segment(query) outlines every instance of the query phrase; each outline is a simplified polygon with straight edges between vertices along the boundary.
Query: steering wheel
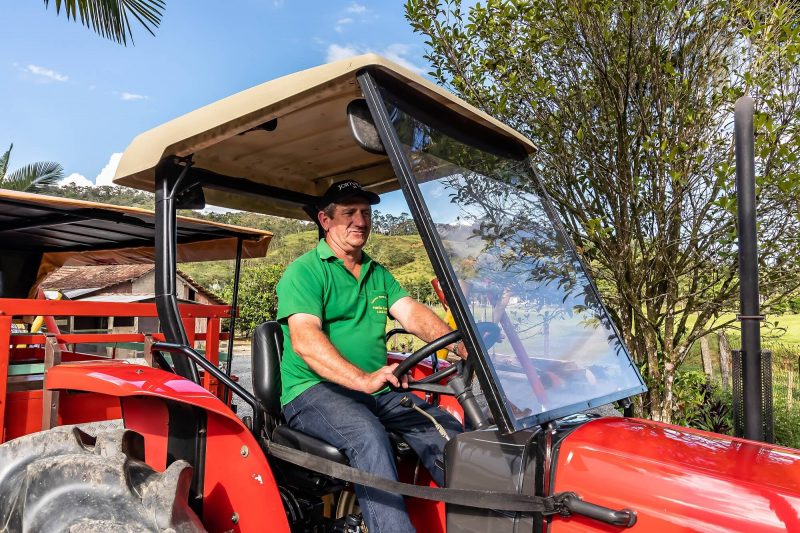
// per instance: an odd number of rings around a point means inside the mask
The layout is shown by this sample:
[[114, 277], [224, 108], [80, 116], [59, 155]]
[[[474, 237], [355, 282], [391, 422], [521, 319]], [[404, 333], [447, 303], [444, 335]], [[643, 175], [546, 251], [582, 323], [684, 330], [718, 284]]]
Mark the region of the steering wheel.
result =
[[[432, 341], [413, 353], [400, 363], [393, 371], [393, 375], [399, 379], [419, 363], [435, 354], [439, 350], [462, 339], [462, 333], [458, 330], [454, 330]], [[432, 385], [457, 372], [461, 365], [451, 365], [441, 370], [437, 371], [421, 380], [414, 382], [408, 382], [408, 389], [397, 389], [400, 390], [418, 390], [426, 392], [445, 393], [453, 394], [446, 387], [439, 385]]]

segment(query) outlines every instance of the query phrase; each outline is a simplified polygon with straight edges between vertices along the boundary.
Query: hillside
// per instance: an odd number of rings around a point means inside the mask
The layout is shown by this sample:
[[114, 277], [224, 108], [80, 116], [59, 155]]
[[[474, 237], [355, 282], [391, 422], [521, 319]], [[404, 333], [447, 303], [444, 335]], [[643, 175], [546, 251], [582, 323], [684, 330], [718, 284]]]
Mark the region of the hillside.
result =
[[[423, 279], [427, 282], [434, 276], [419, 235], [391, 236], [372, 234], [365, 250], [374, 259], [382, 264], [393, 273], [398, 280], [409, 290], [411, 286]], [[315, 230], [281, 235], [272, 242], [266, 258], [262, 259], [247, 260], [243, 262], [243, 269], [261, 264], [278, 264], [284, 266], [315, 246], [318, 237]], [[182, 264], [179, 268], [207, 287], [218, 292], [233, 279], [232, 261], [216, 261], [203, 263]]]

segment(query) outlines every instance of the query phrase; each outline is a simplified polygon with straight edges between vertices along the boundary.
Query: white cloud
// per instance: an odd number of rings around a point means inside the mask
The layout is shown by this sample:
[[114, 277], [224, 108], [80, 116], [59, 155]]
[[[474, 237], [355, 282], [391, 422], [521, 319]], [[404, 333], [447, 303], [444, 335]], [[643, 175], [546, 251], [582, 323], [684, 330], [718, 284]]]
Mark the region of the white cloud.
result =
[[395, 62], [408, 69], [420, 74], [424, 73], [424, 69], [418, 66], [406, 57], [410, 51], [410, 46], [403, 44], [398, 43], [389, 45], [384, 51], [379, 53], [388, 59]]
[[361, 14], [365, 13], [367, 10], [366, 6], [353, 2], [346, 8], [346, 12], [350, 13]]
[[326, 62], [332, 62], [358, 55], [368, 53], [376, 53], [387, 58], [416, 73], [423, 74], [425, 69], [415, 64], [407, 57], [411, 51], [410, 46], [400, 43], [391, 44], [382, 50], [377, 50], [372, 48], [356, 46], [351, 44], [341, 45], [334, 43], [328, 45], [326, 53]]
[[29, 64], [23, 69], [27, 72], [35, 75], [43, 79], [47, 79], [55, 81], [64, 82], [68, 81], [69, 77], [65, 75], [59, 73], [51, 69], [35, 65]]
[[95, 178], [95, 186], [109, 185], [113, 185], [113, 178], [122, 156], [122, 153], [113, 153], [110, 157], [108, 162], [106, 165]]
[[64, 185], [73, 184], [77, 186], [84, 187], [89, 187], [94, 186], [94, 183], [84, 176], [78, 173], [72, 173], [66, 177], [61, 180], [58, 184], [62, 186]]
[[344, 31], [345, 27], [346, 26], [353, 23], [353, 19], [348, 17], [346, 17], [338, 20], [334, 29], [335, 29], [336, 32], [341, 33]]
[[126, 92], [121, 92], [120, 95], [121, 99], [125, 101], [144, 100], [148, 99], [148, 97], [144, 95]]
[[326, 62], [333, 62], [360, 54], [359, 51], [351, 45], [346, 45], [342, 46], [334, 43], [328, 46], [326, 58]]

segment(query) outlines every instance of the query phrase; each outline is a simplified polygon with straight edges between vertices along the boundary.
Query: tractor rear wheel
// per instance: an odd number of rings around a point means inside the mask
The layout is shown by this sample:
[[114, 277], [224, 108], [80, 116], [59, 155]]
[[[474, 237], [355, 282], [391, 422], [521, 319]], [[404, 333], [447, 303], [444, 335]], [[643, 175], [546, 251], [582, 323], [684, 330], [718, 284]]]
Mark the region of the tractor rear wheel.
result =
[[137, 433], [122, 429], [100, 432], [94, 437], [73, 426], [63, 426], [12, 440], [0, 446], [0, 532], [85, 533], [195, 532], [205, 531], [200, 521], [187, 504], [192, 468], [184, 461], [176, 461], [160, 474], [143, 462], [143, 439]]

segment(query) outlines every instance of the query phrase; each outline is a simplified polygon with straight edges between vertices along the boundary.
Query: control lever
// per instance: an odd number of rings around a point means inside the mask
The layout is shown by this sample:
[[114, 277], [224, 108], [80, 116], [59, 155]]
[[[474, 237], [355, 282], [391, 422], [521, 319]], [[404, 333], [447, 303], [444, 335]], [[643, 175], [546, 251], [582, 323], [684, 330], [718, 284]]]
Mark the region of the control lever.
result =
[[435, 427], [439, 433], [445, 440], [445, 441], [449, 441], [449, 437], [442, 425], [438, 423], [434, 417], [417, 406], [413, 402], [408, 396], [403, 396], [400, 401], [400, 404], [404, 407], [413, 409], [427, 418], [428, 418]]

